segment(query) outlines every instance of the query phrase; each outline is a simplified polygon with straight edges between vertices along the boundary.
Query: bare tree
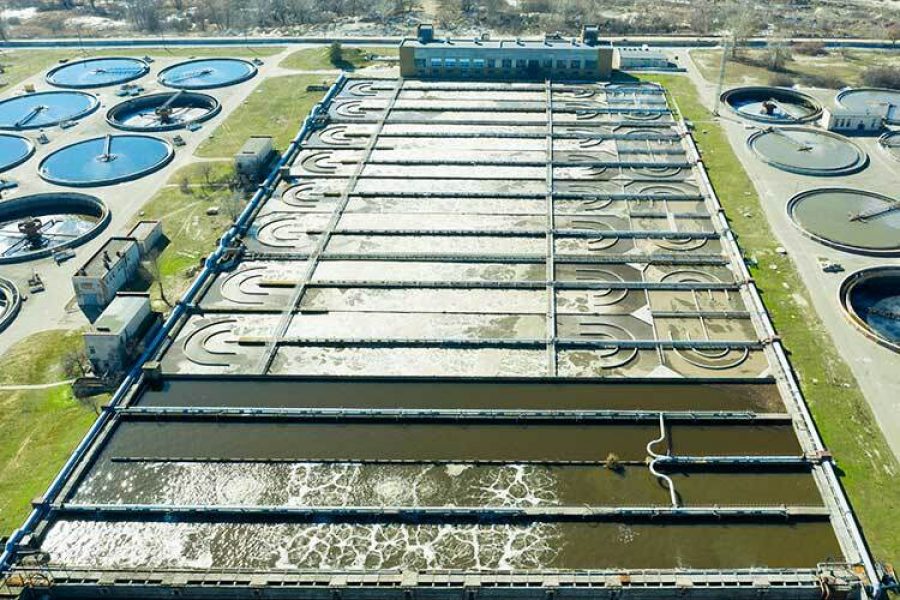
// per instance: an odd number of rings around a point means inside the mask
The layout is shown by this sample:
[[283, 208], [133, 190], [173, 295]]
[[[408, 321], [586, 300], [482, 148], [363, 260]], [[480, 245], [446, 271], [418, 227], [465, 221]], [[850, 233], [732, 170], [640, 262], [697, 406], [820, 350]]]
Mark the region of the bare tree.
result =
[[760, 26], [758, 18], [752, 8], [743, 3], [737, 2], [732, 4], [726, 16], [726, 27], [729, 31], [732, 42], [732, 58], [736, 58], [740, 55], [742, 50], [749, 38], [753, 37], [758, 31]]
[[66, 376], [72, 378], [85, 376], [88, 371], [87, 364], [87, 357], [85, 351], [80, 348], [70, 350], [63, 355], [61, 359], [61, 367]]
[[792, 59], [792, 53], [789, 43], [784, 38], [778, 37], [769, 38], [766, 49], [765, 54], [766, 67], [771, 71], [778, 72], [784, 71], [787, 63]]
[[147, 269], [153, 281], [157, 284], [159, 292], [160, 298], [165, 305], [169, 308], [173, 306], [166, 296], [163, 278], [159, 264], [159, 253], [154, 251], [146, 265]]
[[161, 0], [125, 0], [125, 3], [128, 16], [135, 28], [140, 31], [152, 32], [156, 32], [160, 31], [162, 27], [161, 14]]
[[244, 197], [240, 191], [234, 191], [225, 198], [222, 202], [222, 208], [232, 221], [233, 222], [237, 220], [243, 209]]

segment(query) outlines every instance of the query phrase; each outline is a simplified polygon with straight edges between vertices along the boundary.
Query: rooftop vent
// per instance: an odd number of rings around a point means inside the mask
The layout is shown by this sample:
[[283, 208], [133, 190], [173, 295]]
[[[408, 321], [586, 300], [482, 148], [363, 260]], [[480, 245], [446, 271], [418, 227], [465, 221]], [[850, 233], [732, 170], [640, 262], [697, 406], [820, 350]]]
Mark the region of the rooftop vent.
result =
[[421, 44], [426, 44], [430, 43], [434, 41], [434, 28], [432, 24], [420, 24], [417, 28], [417, 39]]

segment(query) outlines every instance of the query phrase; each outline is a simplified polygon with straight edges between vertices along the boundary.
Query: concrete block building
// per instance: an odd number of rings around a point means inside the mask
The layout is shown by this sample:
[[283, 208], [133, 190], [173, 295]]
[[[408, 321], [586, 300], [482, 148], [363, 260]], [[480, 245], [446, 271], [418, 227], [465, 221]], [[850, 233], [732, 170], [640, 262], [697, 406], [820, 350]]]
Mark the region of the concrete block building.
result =
[[837, 107], [824, 109], [821, 122], [823, 127], [831, 131], [846, 133], [871, 134], [879, 132], [884, 128], [888, 110], [886, 105], [882, 111], [873, 109], [861, 111]]
[[160, 221], [156, 220], [141, 220], [128, 232], [127, 237], [131, 237], [137, 242], [141, 256], [145, 256], [156, 247], [159, 245], [163, 237], [162, 225]]
[[646, 45], [639, 46], [615, 47], [614, 68], [621, 70], [663, 70], [670, 69], [672, 66], [665, 52], [661, 50], [652, 48]]
[[137, 271], [141, 260], [141, 247], [134, 237], [111, 237], [75, 274], [72, 280], [78, 304], [89, 318], [100, 314], [113, 299], [118, 291], [130, 280]]
[[154, 314], [151, 310], [149, 295], [144, 293], [138, 294], [123, 293], [115, 296], [89, 330], [83, 334], [87, 354], [94, 371], [99, 376], [107, 376], [121, 372], [136, 356], [140, 342], [152, 324]]
[[611, 45], [599, 42], [596, 27], [586, 27], [580, 39], [566, 39], [559, 36], [548, 36], [541, 40], [491, 40], [484, 37], [468, 39], [434, 38], [432, 26], [422, 25], [416, 38], [402, 40], [399, 51], [401, 74], [404, 78], [478, 80], [533, 80], [549, 78], [560, 80], [609, 80], [612, 70], [613, 50]]

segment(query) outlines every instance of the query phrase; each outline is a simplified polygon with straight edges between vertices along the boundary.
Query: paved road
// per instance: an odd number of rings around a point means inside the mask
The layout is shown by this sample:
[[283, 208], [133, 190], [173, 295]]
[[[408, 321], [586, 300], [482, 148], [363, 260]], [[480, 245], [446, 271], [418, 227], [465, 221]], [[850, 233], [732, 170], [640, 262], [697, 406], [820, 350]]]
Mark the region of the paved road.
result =
[[[854, 138], [870, 157], [870, 165], [860, 173], [836, 178], [808, 177], [784, 172], [760, 162], [747, 147], [746, 139], [752, 132], [743, 121], [728, 116], [727, 109], [722, 108], [720, 121], [735, 152], [754, 184], [767, 220], [777, 240], [787, 251], [804, 284], [810, 292], [813, 306], [840, 355], [849, 366], [895, 456], [900, 459], [900, 361], [897, 354], [873, 342], [856, 329], [845, 316], [838, 300], [838, 287], [849, 272], [871, 266], [889, 264], [900, 266], [900, 259], [868, 257], [846, 253], [818, 244], [800, 233], [788, 216], [785, 208], [788, 200], [799, 192], [815, 188], [834, 186], [858, 188], [894, 195], [900, 187], [900, 172], [895, 164], [878, 146], [877, 140], [870, 138]], [[696, 65], [691, 61], [687, 71], [701, 95], [701, 102], [711, 109], [715, 98], [715, 85], [702, 78]], [[819, 256], [844, 265], [846, 272], [837, 274], [824, 273], [818, 263]], [[834, 97], [834, 90], [803, 90], [816, 96], [825, 106]], [[805, 300], [798, 295], [797, 304], [805, 305]], [[874, 462], [880, 463], [879, 457], [871, 456]]]

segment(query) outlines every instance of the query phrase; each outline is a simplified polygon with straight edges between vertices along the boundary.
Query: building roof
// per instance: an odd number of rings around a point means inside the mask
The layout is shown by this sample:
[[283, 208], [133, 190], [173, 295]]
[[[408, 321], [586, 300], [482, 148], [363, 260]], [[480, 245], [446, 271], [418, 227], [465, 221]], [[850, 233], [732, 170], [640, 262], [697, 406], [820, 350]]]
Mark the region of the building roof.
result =
[[253, 136], [248, 138], [241, 148], [238, 154], [257, 154], [264, 151], [268, 151], [272, 147], [273, 138], [269, 136]]
[[106, 266], [107, 260], [111, 264], [115, 264], [120, 256], [125, 254], [131, 245], [135, 245], [138, 242], [132, 237], [112, 237], [99, 249], [94, 253], [82, 267], [76, 272], [75, 277], [80, 276], [99, 277], [105, 274], [110, 269]]
[[631, 46], [621, 47], [617, 46], [616, 50], [622, 57], [633, 58], [640, 57], [644, 58], [665, 59], [667, 58], [664, 51], [646, 46]]
[[154, 220], [141, 220], [128, 232], [128, 236], [141, 241], [153, 233], [160, 224], [160, 221]]
[[401, 46], [407, 46], [417, 48], [464, 49], [528, 50], [591, 50], [610, 45], [605, 42], [601, 42], [596, 45], [588, 45], [575, 38], [570, 39], [558, 38], [548, 38], [544, 40], [485, 40], [472, 38], [460, 39], [436, 39], [426, 44], [414, 38], [406, 38], [401, 42]]
[[109, 333], [117, 335], [127, 328], [149, 305], [149, 298], [146, 294], [132, 295], [121, 295], [116, 296], [91, 327], [91, 333]]

